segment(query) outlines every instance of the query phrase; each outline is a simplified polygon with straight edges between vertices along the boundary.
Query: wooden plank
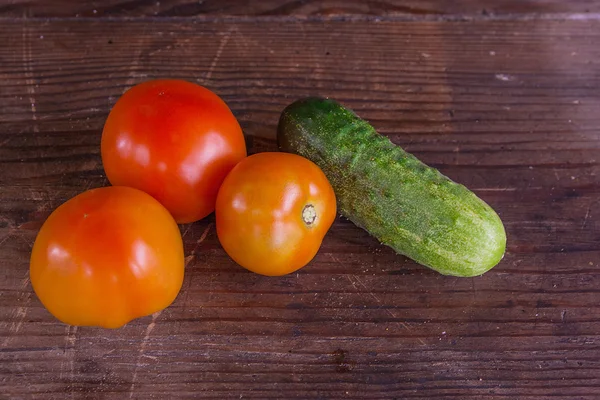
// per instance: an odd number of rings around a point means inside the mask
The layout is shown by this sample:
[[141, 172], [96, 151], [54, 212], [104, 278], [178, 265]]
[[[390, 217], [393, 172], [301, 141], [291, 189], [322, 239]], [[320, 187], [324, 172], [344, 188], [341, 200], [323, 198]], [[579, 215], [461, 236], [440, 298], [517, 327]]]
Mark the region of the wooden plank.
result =
[[27, 17], [126, 17], [157, 16], [161, 17], [222, 16], [325, 16], [348, 15], [399, 16], [419, 18], [440, 16], [488, 17], [498, 15], [547, 15], [567, 13], [591, 14], [600, 12], [600, 4], [590, 0], [534, 0], [530, 1], [508, 0], [488, 0], [484, 1], [470, 0], [396, 0], [374, 1], [353, 0], [349, 1], [335, 0], [266, 0], [256, 1], [216, 0], [195, 1], [187, 0], [163, 0], [159, 1], [137, 0], [77, 1], [61, 0], [49, 2], [45, 1], [15, 0], [0, 6], [0, 16]]
[[[594, 20], [433, 22], [307, 21], [166, 21], [3, 21], [0, 31], [0, 113], [0, 393], [11, 398], [241, 398], [443, 398], [596, 399], [600, 393], [600, 286], [599, 153], [600, 99], [597, 95], [600, 23]], [[28, 260], [35, 234], [46, 216], [63, 201], [88, 188], [106, 185], [98, 149], [103, 122], [120, 93], [137, 82], [158, 77], [182, 78], [204, 84], [223, 96], [238, 117], [251, 144], [251, 151], [274, 150], [275, 125], [283, 107], [298, 97], [315, 94], [333, 97], [352, 107], [394, 141], [478, 193], [501, 214], [509, 234], [508, 254], [495, 270], [477, 279], [444, 278], [384, 248], [360, 229], [340, 218], [327, 236], [316, 259], [299, 273], [280, 278], [266, 278], [248, 273], [233, 263], [218, 245], [212, 218], [182, 227], [187, 255], [196, 247], [199, 254], [187, 267], [184, 288], [173, 306], [158, 315], [137, 320], [117, 331], [68, 327], [55, 321], [43, 308], [28, 284]]]

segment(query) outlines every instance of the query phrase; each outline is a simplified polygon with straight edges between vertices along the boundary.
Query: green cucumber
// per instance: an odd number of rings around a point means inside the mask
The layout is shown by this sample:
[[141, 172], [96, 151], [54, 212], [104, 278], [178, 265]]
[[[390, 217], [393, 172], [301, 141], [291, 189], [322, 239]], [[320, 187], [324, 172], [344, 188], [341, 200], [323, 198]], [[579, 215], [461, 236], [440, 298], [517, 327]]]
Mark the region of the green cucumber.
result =
[[426, 165], [379, 133], [368, 123], [349, 110], [333, 100], [318, 98], [307, 98], [293, 103], [282, 112], [278, 128], [278, 143], [281, 150], [298, 154], [307, 158], [319, 165], [330, 181], [337, 197], [339, 211], [358, 226], [365, 229], [382, 243], [402, 254], [445, 275], [468, 277], [480, 275], [497, 265], [504, 255], [506, 244], [506, 234], [501, 220], [491, 207], [465, 187], [452, 181], [437, 170]]

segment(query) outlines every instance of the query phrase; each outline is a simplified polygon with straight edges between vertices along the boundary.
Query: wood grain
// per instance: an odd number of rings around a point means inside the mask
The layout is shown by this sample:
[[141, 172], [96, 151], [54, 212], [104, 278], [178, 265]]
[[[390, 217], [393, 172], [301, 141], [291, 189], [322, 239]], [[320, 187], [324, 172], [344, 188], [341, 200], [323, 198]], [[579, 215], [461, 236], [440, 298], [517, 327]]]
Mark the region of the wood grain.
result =
[[[3, 20], [0, 30], [0, 132], [0, 397], [14, 399], [119, 399], [124, 398], [389, 399], [598, 399], [600, 390], [600, 181], [599, 20], [515, 21], [366, 21], [216, 20], [212, 21], [132, 20]], [[99, 153], [100, 131], [111, 107], [124, 90], [141, 81], [161, 77], [175, 77], [201, 83], [221, 94], [240, 120], [253, 151], [274, 150], [275, 127], [282, 108], [298, 97], [315, 94], [333, 97], [350, 106], [398, 144], [477, 193], [499, 212], [508, 229], [508, 253], [499, 266], [484, 276], [472, 279], [446, 278], [397, 255], [342, 218], [335, 223], [314, 261], [300, 272], [283, 278], [267, 278], [245, 272], [226, 256], [216, 238], [212, 218], [182, 227], [187, 255], [197, 250], [187, 267], [184, 288], [174, 304], [160, 314], [136, 320], [119, 330], [68, 327], [53, 320], [33, 293], [28, 278], [28, 259], [35, 236], [45, 217], [60, 204], [85, 189], [106, 185]]]
[[57, 0], [53, 1], [35, 0], [12, 0], [0, 7], [0, 16], [27, 17], [166, 17], [219, 16], [289, 16], [302, 17], [352, 15], [391, 16], [400, 16], [416, 18], [431, 17], [450, 17], [454, 18], [469, 17], [489, 17], [507, 15], [528, 15], [533, 16], [572, 13], [591, 14], [600, 12], [600, 3], [590, 0], [488, 0], [484, 1], [470, 0], [354, 0], [347, 1], [337, 0], [265, 0], [258, 1], [216, 0], [193, 1], [189, 0], [127, 0], [81, 1]]

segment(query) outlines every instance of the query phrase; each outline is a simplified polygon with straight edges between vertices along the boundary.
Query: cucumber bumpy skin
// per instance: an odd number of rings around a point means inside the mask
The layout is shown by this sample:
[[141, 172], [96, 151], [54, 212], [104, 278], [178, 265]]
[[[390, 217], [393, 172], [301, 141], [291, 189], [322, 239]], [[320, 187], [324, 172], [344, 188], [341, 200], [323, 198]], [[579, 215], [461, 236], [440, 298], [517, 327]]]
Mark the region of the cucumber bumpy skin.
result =
[[321, 167], [333, 186], [342, 215], [366, 230], [381, 242], [408, 257], [445, 275], [468, 277], [480, 275], [492, 268], [503, 258], [506, 245], [506, 234], [501, 220], [491, 207], [465, 187], [452, 181], [437, 170], [427, 166], [382, 135], [378, 134], [371, 125], [335, 101], [321, 98], [308, 98], [294, 102], [283, 111], [278, 126], [278, 143], [281, 150], [298, 154], [311, 160]]

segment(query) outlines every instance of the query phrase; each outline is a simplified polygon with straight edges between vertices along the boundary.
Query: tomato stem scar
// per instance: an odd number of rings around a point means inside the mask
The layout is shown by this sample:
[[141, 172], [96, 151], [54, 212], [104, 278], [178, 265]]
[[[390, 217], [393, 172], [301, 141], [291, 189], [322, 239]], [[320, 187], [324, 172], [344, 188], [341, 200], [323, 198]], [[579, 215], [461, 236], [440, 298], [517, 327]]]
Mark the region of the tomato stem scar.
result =
[[302, 211], [302, 218], [305, 224], [309, 225], [313, 224], [316, 219], [317, 215], [315, 208], [312, 204], [308, 204], [306, 205], [305, 205]]

